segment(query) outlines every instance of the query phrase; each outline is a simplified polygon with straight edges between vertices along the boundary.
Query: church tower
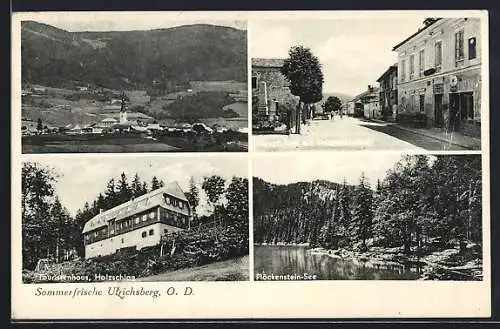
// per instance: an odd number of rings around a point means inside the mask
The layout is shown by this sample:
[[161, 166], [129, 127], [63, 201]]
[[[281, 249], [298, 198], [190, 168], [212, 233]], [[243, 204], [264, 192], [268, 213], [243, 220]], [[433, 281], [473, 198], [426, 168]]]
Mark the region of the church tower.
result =
[[124, 123], [128, 121], [127, 116], [127, 109], [125, 103], [125, 94], [123, 91], [121, 102], [120, 116], [119, 121], [120, 123]]

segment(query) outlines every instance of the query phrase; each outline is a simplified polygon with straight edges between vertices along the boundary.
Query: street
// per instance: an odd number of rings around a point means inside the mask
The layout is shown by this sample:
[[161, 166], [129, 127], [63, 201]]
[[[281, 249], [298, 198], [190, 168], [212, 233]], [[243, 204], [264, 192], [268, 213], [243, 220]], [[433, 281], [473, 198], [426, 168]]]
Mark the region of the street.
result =
[[255, 135], [251, 137], [254, 151], [281, 151], [304, 150], [389, 150], [412, 151], [435, 150], [460, 150], [465, 149], [436, 139], [398, 128], [387, 123], [379, 123], [357, 118], [336, 116], [334, 120], [312, 120], [307, 124], [301, 126], [301, 135]]

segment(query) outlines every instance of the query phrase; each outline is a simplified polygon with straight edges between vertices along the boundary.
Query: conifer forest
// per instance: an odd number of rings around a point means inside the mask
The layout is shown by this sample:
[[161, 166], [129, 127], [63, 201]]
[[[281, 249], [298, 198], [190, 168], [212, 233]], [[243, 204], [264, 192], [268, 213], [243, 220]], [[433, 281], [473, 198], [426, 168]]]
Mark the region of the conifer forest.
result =
[[422, 276], [428, 279], [442, 279], [465, 280], [481, 278], [482, 250], [482, 200], [481, 157], [477, 155], [449, 155], [443, 156], [405, 155], [379, 180], [371, 182], [362, 173], [356, 185], [319, 180], [281, 185], [271, 184], [259, 178], [253, 178], [254, 198], [254, 243], [268, 245], [290, 245], [307, 244], [312, 252], [320, 252], [339, 258], [374, 259], [390, 261], [424, 268]]

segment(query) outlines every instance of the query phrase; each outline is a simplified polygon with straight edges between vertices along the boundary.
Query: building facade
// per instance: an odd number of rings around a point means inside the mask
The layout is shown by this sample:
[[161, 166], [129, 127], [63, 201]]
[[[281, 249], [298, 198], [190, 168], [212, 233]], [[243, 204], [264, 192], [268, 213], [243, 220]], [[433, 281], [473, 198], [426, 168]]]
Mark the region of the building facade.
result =
[[168, 234], [190, 228], [191, 220], [191, 209], [184, 193], [176, 182], [175, 182], [124, 203], [106, 211], [102, 212], [91, 219], [84, 226], [83, 231], [86, 259], [113, 254], [122, 248], [134, 248], [138, 251], [142, 248], [159, 244], [162, 235]]
[[253, 113], [258, 117], [270, 121], [278, 119], [283, 109], [296, 107], [298, 103], [298, 97], [291, 94], [288, 80], [280, 71], [284, 61], [283, 59], [252, 58], [252, 90], [253, 98], [257, 100], [257, 104], [253, 104], [253, 107], [257, 113]]
[[398, 112], [425, 114], [427, 127], [437, 127], [452, 131], [457, 131], [467, 135], [480, 137], [481, 109], [481, 49], [480, 18], [443, 18], [426, 20], [424, 27], [392, 49], [398, 53]]
[[379, 84], [379, 105], [381, 110], [382, 118], [386, 120], [395, 120], [397, 116], [397, 105], [398, 101], [397, 86], [397, 63], [391, 66], [376, 80]]
[[363, 104], [364, 113], [364, 117], [368, 119], [380, 119], [382, 116], [380, 104], [379, 99], [379, 87], [368, 86], [367, 93], [361, 97], [361, 101]]

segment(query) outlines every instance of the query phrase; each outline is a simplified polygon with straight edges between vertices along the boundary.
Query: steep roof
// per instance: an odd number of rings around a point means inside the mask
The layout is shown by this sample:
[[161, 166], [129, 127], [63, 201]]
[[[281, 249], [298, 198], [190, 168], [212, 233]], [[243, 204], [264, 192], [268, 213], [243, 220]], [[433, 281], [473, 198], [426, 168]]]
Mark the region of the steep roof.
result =
[[407, 38], [396, 45], [394, 46], [392, 50], [394, 51], [398, 48], [412, 39], [418, 35], [425, 30], [432, 26], [437, 22], [441, 20], [441, 18], [436, 18], [436, 20], [431, 23], [427, 25], [422, 28], [418, 29], [418, 31], [411, 35]]
[[83, 230], [84, 233], [94, 230], [100, 227], [107, 226], [108, 221], [113, 219], [118, 220], [128, 217], [157, 206], [161, 206], [165, 208], [172, 208], [172, 210], [179, 211], [178, 209], [174, 208], [170, 205], [166, 204], [163, 195], [166, 194], [186, 202], [187, 204], [188, 201], [184, 193], [177, 182], [171, 182], [163, 187], [150, 192], [137, 198], [128, 201], [97, 215], [85, 223]]
[[392, 72], [393, 71], [397, 71], [397, 63], [394, 64], [390, 66], [389, 67], [376, 81], [379, 82], [386, 76]]
[[252, 58], [251, 61], [252, 67], [263, 67], [274, 68], [278, 68], [282, 67], [284, 63], [284, 59], [274, 58]]

